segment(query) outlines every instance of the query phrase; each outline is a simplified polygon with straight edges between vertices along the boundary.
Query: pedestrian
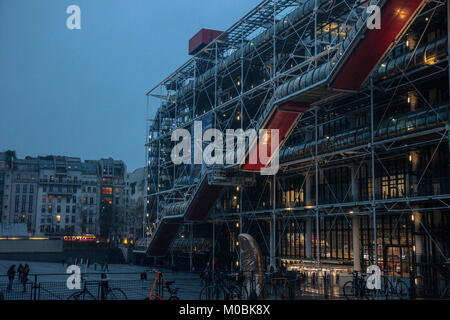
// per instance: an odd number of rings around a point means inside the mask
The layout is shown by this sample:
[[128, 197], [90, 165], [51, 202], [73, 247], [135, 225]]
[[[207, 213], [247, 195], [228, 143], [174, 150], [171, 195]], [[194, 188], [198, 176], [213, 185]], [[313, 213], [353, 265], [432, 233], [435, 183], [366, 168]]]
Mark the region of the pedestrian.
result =
[[23, 291], [25, 294], [26, 290], [26, 284], [28, 280], [28, 276], [30, 269], [28, 265], [29, 264], [25, 264], [23, 271], [22, 279], [21, 279], [22, 281], [23, 287]]
[[15, 267], [15, 265], [11, 265], [7, 272], [8, 279], [9, 281], [7, 290], [10, 291], [12, 290], [12, 287], [16, 272]]
[[18, 275], [18, 279], [20, 283], [21, 282], [24, 269], [24, 266], [21, 264], [20, 264], [17, 270]]

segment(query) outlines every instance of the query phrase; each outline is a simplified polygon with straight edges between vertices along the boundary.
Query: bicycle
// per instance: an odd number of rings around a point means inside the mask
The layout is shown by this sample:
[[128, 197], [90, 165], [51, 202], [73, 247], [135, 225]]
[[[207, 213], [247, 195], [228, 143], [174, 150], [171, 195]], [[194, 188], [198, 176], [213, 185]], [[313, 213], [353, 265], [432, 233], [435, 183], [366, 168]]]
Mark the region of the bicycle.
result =
[[[127, 296], [122, 290], [118, 288], [114, 288], [110, 287], [107, 279], [102, 279], [98, 284], [100, 292], [100, 300], [127, 300]], [[69, 296], [67, 300], [97, 300], [97, 298], [91, 293], [87, 287], [87, 281], [84, 281], [84, 285], [82, 290], [74, 293]]]
[[384, 276], [383, 279], [384, 280], [383, 285], [383, 290], [386, 296], [386, 299], [392, 299], [393, 297], [397, 297], [398, 299], [403, 300], [408, 299], [409, 295], [409, 289], [405, 282], [400, 279], [397, 277], [392, 278], [392, 282], [388, 277]]
[[352, 275], [353, 279], [349, 281], [346, 282], [343, 287], [343, 291], [344, 295], [347, 300], [360, 299], [370, 299], [370, 294], [366, 291], [368, 290], [366, 286], [366, 280], [365, 276], [361, 274], [357, 271], [353, 271]]
[[[155, 281], [154, 282], [149, 296], [149, 300], [166, 300], [163, 297], [163, 288], [162, 284], [165, 284], [164, 285], [168, 291], [170, 296], [167, 300], [173, 301], [179, 300], [179, 297], [177, 295], [179, 288], [172, 289], [171, 285], [172, 285], [176, 282], [174, 281], [166, 281], [163, 275], [160, 271], [154, 269], [151, 271], [156, 273]], [[154, 293], [155, 289], [157, 289], [158, 293], [158, 294]]]
[[241, 274], [238, 275], [236, 280], [236, 274], [229, 275], [228, 279], [226, 281], [221, 273], [216, 273], [214, 281], [210, 280], [206, 280], [205, 285], [202, 289], [199, 296], [199, 300], [248, 300], [248, 293], [246, 288], [243, 284], [244, 280]]

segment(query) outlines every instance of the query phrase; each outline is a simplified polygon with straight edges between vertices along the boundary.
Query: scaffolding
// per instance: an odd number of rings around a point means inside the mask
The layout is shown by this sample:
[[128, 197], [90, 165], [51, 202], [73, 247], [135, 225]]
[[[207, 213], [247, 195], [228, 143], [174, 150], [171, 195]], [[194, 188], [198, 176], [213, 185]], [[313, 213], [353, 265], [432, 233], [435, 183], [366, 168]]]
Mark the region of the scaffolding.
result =
[[[219, 252], [230, 268], [240, 268], [240, 252], [237, 236], [244, 232], [252, 234], [260, 245], [268, 266], [313, 264], [319, 269], [330, 265], [349, 266], [357, 271], [377, 263], [387, 275], [409, 277], [419, 294], [434, 295], [441, 289], [442, 276], [449, 263], [450, 246], [449, 127], [448, 1], [362, 0], [265, 0], [187, 62], [147, 93], [149, 113], [146, 138], [148, 177], [144, 245], [140, 250], [151, 256], [163, 256], [172, 250], [176, 238], [177, 248], [182, 247], [180, 237], [193, 239], [196, 234], [208, 239], [212, 258]], [[247, 168], [248, 157], [238, 165], [209, 166], [203, 165], [175, 165], [170, 157], [174, 144], [170, 137], [175, 129], [193, 130], [195, 120], [201, 122], [204, 128], [231, 129], [274, 129], [273, 122], [278, 116], [285, 125], [280, 152], [280, 170], [275, 176], [261, 176], [258, 172], [264, 164]], [[371, 5], [381, 6], [381, 23], [390, 23], [391, 34], [366, 28], [371, 15], [367, 8]], [[188, 252], [192, 269], [193, 251], [192, 244]], [[247, 156], [253, 151], [249, 145]]]

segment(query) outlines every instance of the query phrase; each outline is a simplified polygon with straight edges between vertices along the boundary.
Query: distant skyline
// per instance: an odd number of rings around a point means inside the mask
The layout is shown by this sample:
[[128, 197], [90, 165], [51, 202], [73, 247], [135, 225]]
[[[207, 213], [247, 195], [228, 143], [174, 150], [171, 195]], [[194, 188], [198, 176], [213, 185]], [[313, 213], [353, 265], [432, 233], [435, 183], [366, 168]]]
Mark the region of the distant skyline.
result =
[[[189, 58], [187, 53], [189, 39], [202, 28], [225, 30], [258, 4], [261, 0], [195, 0], [191, 1], [179, 0], [168, 1], [160, 0], [94, 0], [0, 0], [0, 131], [0, 151], [15, 150], [18, 157], [56, 155], [79, 157], [83, 160], [111, 158], [125, 161], [129, 172], [145, 165], [145, 136], [146, 92], [175, 70]], [[66, 23], [68, 16], [66, 8], [73, 4], [81, 7], [81, 30], [67, 30]]]

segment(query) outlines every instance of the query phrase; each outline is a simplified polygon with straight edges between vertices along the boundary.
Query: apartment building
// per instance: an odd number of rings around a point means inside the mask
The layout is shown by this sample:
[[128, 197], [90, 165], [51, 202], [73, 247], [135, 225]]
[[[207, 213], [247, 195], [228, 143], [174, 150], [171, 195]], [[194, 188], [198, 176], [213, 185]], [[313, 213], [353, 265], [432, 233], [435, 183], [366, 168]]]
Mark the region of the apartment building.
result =
[[123, 162], [111, 159], [91, 160], [83, 161], [78, 157], [56, 156], [52, 155], [48, 156], [28, 157], [24, 159], [18, 159], [14, 151], [0, 152], [0, 218], [3, 223], [26, 223], [29, 235], [49, 235], [54, 236], [88, 234], [92, 234], [119, 242], [125, 237], [128, 199], [126, 189], [126, 167]]

